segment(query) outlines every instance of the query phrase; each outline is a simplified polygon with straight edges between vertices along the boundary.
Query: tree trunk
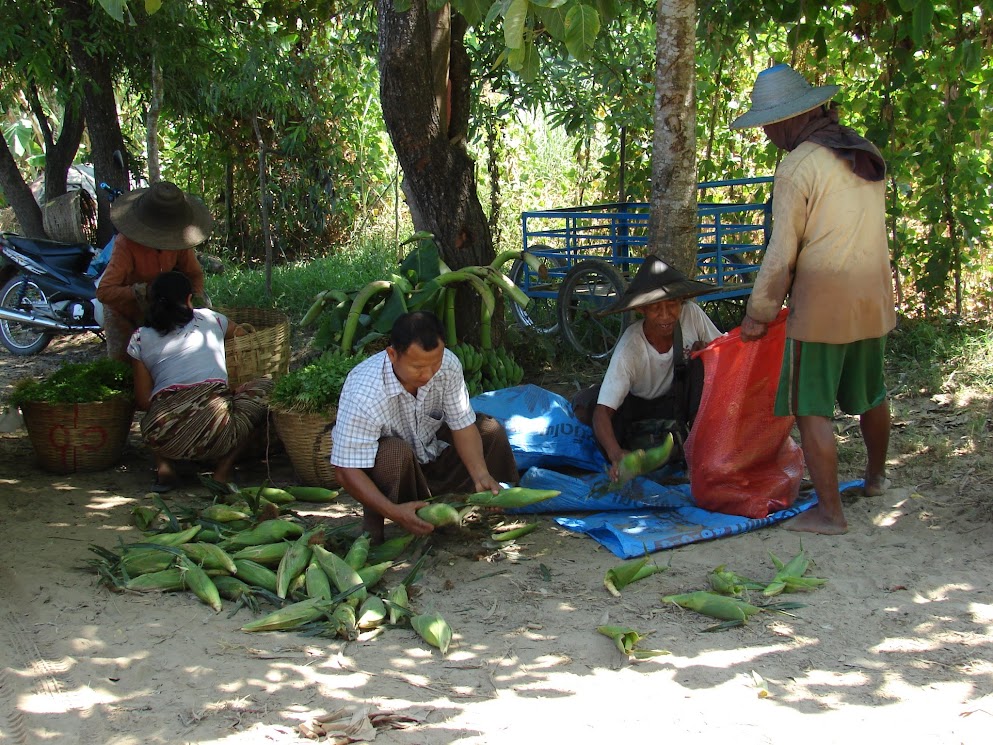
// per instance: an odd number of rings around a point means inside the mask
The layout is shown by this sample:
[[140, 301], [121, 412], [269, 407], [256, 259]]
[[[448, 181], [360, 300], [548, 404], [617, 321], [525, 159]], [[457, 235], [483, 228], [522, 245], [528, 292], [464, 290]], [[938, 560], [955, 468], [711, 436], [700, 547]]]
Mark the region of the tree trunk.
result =
[[694, 0], [659, 0], [657, 9], [656, 68], [655, 82], [651, 209], [649, 224], [649, 250], [690, 276], [694, 276], [698, 232], [695, 122], [696, 114], [695, 91], [695, 32], [696, 10]]
[[[80, 24], [82, 30], [65, 34], [69, 41], [70, 55], [78, 77], [82, 83], [85, 119], [90, 141], [96, 184], [103, 182], [126, 192], [130, 186], [125, 166], [123, 173], [114, 162], [114, 151], [126, 152], [120, 127], [116, 105], [113, 76], [109, 59], [99, 50], [99, 46], [83, 40], [101, 39], [101, 32], [94, 14], [106, 14], [101, 7], [86, 0], [57, 0], [66, 12], [70, 23]], [[97, 245], [105, 245], [114, 232], [110, 217], [110, 204], [103, 191], [97, 188], [98, 214]]]
[[145, 116], [146, 124], [146, 143], [148, 171], [148, 183], [153, 184], [161, 181], [160, 156], [158, 142], [158, 125], [163, 95], [162, 67], [158, 64], [156, 52], [154, 50], [151, 56], [151, 92], [149, 106]]
[[424, 0], [416, 0], [408, 12], [398, 15], [393, 9], [393, 0], [379, 0], [379, 44], [380, 92], [385, 122], [399, 160], [427, 230], [433, 233], [446, 262], [454, 268], [488, 262], [494, 256], [491, 237], [477, 193], [474, 175], [475, 164], [464, 147], [468, 116], [468, 64], [459, 58], [465, 56], [461, 46], [466, 23], [456, 14], [452, 19], [451, 42], [452, 109], [450, 126], [443, 126], [433, 84], [431, 54], [432, 29]]
[[[491, 232], [477, 194], [474, 162], [466, 150], [465, 141], [469, 118], [470, 66], [463, 45], [466, 22], [458, 13], [451, 14], [449, 61], [450, 114], [445, 118], [433, 74], [441, 67], [432, 60], [432, 43], [438, 40], [435, 17], [427, 11], [426, 0], [415, 0], [407, 12], [395, 13], [393, 0], [378, 0], [378, 19], [380, 94], [385, 123], [405, 177], [405, 193], [418, 220], [417, 229], [433, 233], [443, 259], [452, 269], [489, 263], [494, 256]], [[460, 288], [458, 318], [468, 320], [459, 327], [471, 337], [478, 326], [478, 298]], [[436, 45], [436, 54], [445, 54], [445, 50]]]
[[7, 201], [12, 207], [18, 222], [18, 227], [21, 234], [33, 238], [42, 238], [46, 237], [43, 224], [43, 218], [41, 210], [18, 168], [15, 160], [7, 145], [6, 139], [0, 136], [0, 189]]

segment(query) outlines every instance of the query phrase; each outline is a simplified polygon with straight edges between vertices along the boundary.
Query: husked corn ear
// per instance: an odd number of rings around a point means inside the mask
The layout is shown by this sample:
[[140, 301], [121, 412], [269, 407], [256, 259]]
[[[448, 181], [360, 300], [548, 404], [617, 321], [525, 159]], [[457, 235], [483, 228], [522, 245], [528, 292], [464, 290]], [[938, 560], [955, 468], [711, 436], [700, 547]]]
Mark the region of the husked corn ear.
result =
[[263, 544], [247, 546], [238, 550], [231, 554], [232, 559], [246, 559], [255, 562], [264, 566], [277, 567], [290, 546], [293, 542], [285, 541], [280, 541], [275, 543]]
[[520, 487], [511, 487], [500, 490], [496, 495], [489, 491], [478, 492], [469, 495], [466, 500], [468, 504], [479, 506], [509, 509], [528, 506], [558, 496], [562, 493], [557, 490], [545, 490]]
[[318, 598], [311, 598], [288, 605], [242, 627], [242, 631], [251, 632], [286, 630], [294, 629], [317, 619], [326, 613], [329, 607], [329, 602]]
[[271, 592], [276, 593], [277, 581], [276, 574], [271, 570], [261, 565], [251, 561], [242, 559], [235, 559], [236, 571], [236, 577], [251, 585], [261, 587]]
[[452, 629], [441, 615], [431, 611], [424, 613], [412, 616], [410, 620], [411, 625], [424, 641], [440, 650], [442, 655], [446, 654], [452, 639]]
[[179, 567], [182, 573], [183, 582], [201, 601], [209, 606], [216, 612], [220, 612], [222, 605], [218, 590], [206, 572], [185, 556], [179, 556], [178, 561]]
[[367, 590], [359, 574], [341, 558], [320, 546], [312, 546], [313, 556], [328, 576], [333, 586], [340, 592], [345, 592], [358, 585], [359, 589], [352, 593], [349, 598], [348, 603], [360, 603], [368, 595]]
[[211, 569], [218, 569], [233, 574], [237, 571], [233, 558], [215, 543], [183, 543], [178, 547], [192, 560], [206, 570]]
[[363, 533], [355, 539], [343, 558], [345, 562], [355, 570], [361, 569], [366, 563], [370, 547], [370, 538], [367, 533]]
[[416, 511], [417, 516], [423, 520], [437, 527], [449, 525], [458, 525], [460, 521], [459, 512], [452, 505], [444, 503], [434, 503], [421, 508]]

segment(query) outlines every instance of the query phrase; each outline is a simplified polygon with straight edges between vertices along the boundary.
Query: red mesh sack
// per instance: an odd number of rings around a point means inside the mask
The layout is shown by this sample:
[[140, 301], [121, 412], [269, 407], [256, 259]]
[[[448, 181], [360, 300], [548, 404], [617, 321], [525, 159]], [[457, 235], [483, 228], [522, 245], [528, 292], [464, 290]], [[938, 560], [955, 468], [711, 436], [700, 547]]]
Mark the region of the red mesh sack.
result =
[[699, 410], [685, 446], [692, 495], [697, 506], [715, 512], [758, 518], [790, 506], [797, 497], [804, 466], [802, 452], [791, 436], [794, 417], [776, 417], [773, 412], [785, 341], [785, 323], [788, 312], [785, 308], [769, 326], [767, 335], [755, 342], [742, 342], [738, 327], [696, 354], [704, 361], [704, 386]]

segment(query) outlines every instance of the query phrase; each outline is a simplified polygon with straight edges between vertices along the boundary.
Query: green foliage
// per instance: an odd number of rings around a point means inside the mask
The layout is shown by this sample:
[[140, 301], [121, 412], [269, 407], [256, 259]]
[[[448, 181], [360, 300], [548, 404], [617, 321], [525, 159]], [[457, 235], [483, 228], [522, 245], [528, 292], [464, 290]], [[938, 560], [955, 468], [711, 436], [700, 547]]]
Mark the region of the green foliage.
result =
[[944, 391], [954, 381], [954, 387], [972, 386], [986, 392], [993, 392], [993, 336], [987, 323], [968, 323], [954, 319], [923, 319], [901, 318], [900, 324], [888, 337], [887, 344], [888, 382], [891, 388], [912, 395], [932, 395]]
[[290, 372], [277, 381], [270, 397], [271, 405], [282, 410], [289, 410], [301, 413], [319, 413], [326, 414], [336, 407], [347, 375], [353, 368], [367, 356], [363, 354], [348, 355], [339, 350], [334, 350], [325, 353], [314, 362]]
[[49, 376], [41, 380], [33, 379], [24, 379], [18, 382], [8, 397], [9, 404], [16, 407], [27, 402], [67, 403], [85, 403], [102, 401], [121, 395], [133, 396], [133, 385], [131, 367], [126, 363], [108, 358], [101, 358], [91, 362], [65, 364]]

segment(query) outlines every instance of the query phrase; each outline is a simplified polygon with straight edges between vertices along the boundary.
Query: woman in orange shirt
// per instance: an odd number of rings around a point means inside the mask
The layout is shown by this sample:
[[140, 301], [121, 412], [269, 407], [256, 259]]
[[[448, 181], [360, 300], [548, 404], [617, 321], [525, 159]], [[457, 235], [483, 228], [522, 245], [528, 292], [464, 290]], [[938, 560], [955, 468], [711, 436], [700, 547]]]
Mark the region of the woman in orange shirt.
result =
[[116, 199], [111, 208], [111, 218], [118, 231], [110, 261], [99, 281], [96, 298], [104, 305], [104, 327], [109, 357], [127, 362], [126, 348], [132, 333], [145, 322], [146, 295], [147, 285], [161, 273], [176, 270], [187, 276], [192, 284], [194, 296], [205, 300], [203, 271], [193, 249], [208, 239], [213, 226], [213, 220], [206, 205], [199, 199], [185, 193], [172, 183], [162, 181], [144, 189], [135, 190]]

